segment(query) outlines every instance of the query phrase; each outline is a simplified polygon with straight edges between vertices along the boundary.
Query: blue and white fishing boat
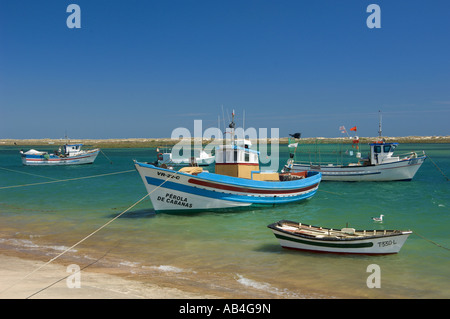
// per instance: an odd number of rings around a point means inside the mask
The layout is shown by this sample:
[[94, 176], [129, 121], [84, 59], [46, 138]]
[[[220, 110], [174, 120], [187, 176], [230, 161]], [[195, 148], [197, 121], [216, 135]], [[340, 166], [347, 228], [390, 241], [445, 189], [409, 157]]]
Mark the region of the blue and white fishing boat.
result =
[[209, 172], [199, 167], [186, 167], [177, 171], [160, 167], [147, 163], [135, 162], [135, 166], [141, 177], [150, 197], [153, 206], [156, 212], [179, 211], [189, 212], [196, 211], [230, 209], [258, 206], [270, 206], [301, 201], [312, 197], [317, 191], [321, 178], [321, 173], [305, 171], [294, 173], [283, 173], [261, 171], [259, 165], [259, 152], [251, 149], [249, 141], [239, 141], [233, 140], [230, 144], [217, 147], [215, 154], [215, 173]]
[[81, 150], [82, 144], [66, 144], [53, 153], [49, 153], [44, 151], [39, 151], [32, 149], [26, 152], [20, 151], [21, 156], [23, 165], [69, 165], [90, 164], [94, 162], [96, 158], [100, 151], [100, 149], [85, 150]]

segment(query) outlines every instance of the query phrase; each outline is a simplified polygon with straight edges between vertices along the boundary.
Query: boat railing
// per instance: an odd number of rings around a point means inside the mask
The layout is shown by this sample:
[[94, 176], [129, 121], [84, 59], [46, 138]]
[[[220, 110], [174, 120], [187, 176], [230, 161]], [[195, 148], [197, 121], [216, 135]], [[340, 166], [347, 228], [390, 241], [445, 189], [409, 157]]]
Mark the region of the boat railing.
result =
[[326, 228], [315, 226], [303, 224], [299, 224], [287, 223], [288, 224], [279, 223], [278, 226], [281, 229], [286, 231], [314, 237], [322, 236], [340, 238], [356, 238], [379, 237], [381, 236], [402, 234], [404, 231], [392, 230], [381, 229], [367, 230], [357, 230], [353, 228], [344, 228], [340, 229]]
[[[357, 163], [353, 162], [350, 162], [350, 161], [342, 163], [343, 162], [333, 162], [333, 163], [326, 161], [311, 161], [303, 160], [305, 161], [297, 160], [293, 162], [294, 164], [307, 165], [309, 166], [318, 168], [323, 167], [344, 166], [349, 165], [354, 165]], [[363, 165], [364, 160], [362, 158], [357, 160], [360, 162], [360, 165]]]
[[311, 147], [304, 149], [300, 149], [295, 152], [294, 159], [294, 163], [298, 164], [332, 166], [334, 165], [339, 166], [344, 166], [353, 163], [357, 160], [362, 162], [365, 159], [361, 157], [361, 151], [358, 149], [348, 148], [348, 147], [344, 149], [341, 145], [324, 144], [319, 146], [315, 144], [311, 149]]
[[425, 151], [422, 151], [422, 154], [419, 153], [414, 151], [409, 152], [403, 153], [398, 155], [398, 157], [412, 158], [416, 158], [420, 156], [425, 156]]

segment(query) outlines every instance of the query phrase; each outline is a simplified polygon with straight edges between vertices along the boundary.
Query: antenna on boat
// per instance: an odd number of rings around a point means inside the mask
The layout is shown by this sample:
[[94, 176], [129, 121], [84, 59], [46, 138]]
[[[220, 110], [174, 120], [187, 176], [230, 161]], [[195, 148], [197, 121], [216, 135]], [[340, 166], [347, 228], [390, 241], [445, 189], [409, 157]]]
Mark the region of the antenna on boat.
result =
[[380, 140], [382, 136], [382, 117], [380, 109], [379, 112], [379, 129], [378, 131], [379, 135]]
[[226, 130], [225, 121], [225, 117], [224, 113], [223, 104], [221, 105], [222, 109], [222, 115], [223, 125], [224, 127], [223, 128], [225, 132]]
[[67, 130], [65, 130], [65, 136], [66, 144], [70, 144], [70, 142], [69, 138], [67, 134]]
[[230, 128], [232, 129], [231, 134], [231, 140], [233, 144], [234, 138], [235, 130], [234, 132], [235, 126], [234, 118], [235, 114], [234, 110], [233, 108], [232, 115], [232, 120], [229, 125], [229, 129]]

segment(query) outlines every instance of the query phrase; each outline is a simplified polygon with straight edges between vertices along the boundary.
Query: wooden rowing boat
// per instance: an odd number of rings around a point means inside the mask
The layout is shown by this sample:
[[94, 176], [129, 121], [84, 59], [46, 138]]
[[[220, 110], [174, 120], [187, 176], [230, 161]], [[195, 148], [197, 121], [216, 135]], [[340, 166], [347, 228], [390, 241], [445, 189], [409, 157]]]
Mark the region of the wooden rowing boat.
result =
[[306, 250], [322, 252], [353, 254], [391, 254], [398, 253], [412, 231], [390, 230], [356, 230], [353, 228], [334, 229], [309, 225], [287, 220], [282, 220], [267, 226], [272, 231], [282, 247], [300, 250]]

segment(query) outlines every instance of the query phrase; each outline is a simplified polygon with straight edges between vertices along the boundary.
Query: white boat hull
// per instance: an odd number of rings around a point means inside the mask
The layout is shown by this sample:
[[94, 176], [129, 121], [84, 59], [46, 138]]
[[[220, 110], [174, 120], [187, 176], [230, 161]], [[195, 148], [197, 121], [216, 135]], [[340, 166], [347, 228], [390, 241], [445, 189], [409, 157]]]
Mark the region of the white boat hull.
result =
[[[294, 202], [309, 198], [315, 194], [320, 182], [320, 174], [295, 182], [284, 182], [286, 186], [292, 185], [296, 186], [286, 191], [280, 190], [272, 190], [253, 188], [247, 185], [235, 184], [228, 181], [245, 180], [241, 178], [235, 178], [206, 172], [198, 174], [198, 176], [162, 168], [151, 165], [136, 162], [135, 166], [143, 181], [155, 211], [195, 211], [242, 208], [254, 205], [273, 205]], [[253, 182], [257, 185], [262, 185], [266, 183], [279, 183], [277, 182], [265, 182], [246, 180], [247, 184]]]
[[402, 160], [396, 162], [373, 165], [362, 166], [357, 165], [351, 166], [343, 166], [335, 165], [321, 166], [306, 164], [295, 163], [292, 165], [291, 172], [304, 171], [304, 170], [317, 171], [322, 173], [322, 180], [329, 181], [407, 181], [413, 179], [416, 173], [427, 157], [425, 156], [415, 158]]
[[168, 167], [189, 166], [194, 163], [198, 166], [209, 166], [215, 162], [215, 157], [209, 155], [205, 152], [201, 150], [200, 156], [193, 158], [173, 158], [172, 153], [158, 153], [158, 166], [166, 165]]
[[37, 166], [54, 165], [69, 165], [92, 164], [95, 160], [99, 153], [99, 149], [95, 149], [79, 155], [70, 156], [62, 157], [51, 154], [46, 156], [44, 155], [26, 155], [25, 153], [21, 153], [23, 165], [33, 165]]
[[310, 239], [297, 236], [271, 228], [275, 236], [283, 248], [320, 252], [350, 254], [393, 254], [398, 253], [409, 236], [413, 232], [409, 231], [401, 232], [400, 234], [388, 236], [374, 236], [371, 238], [348, 240], [326, 240]]

